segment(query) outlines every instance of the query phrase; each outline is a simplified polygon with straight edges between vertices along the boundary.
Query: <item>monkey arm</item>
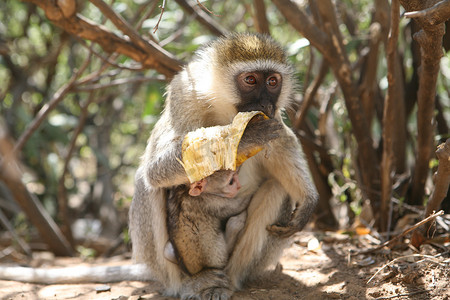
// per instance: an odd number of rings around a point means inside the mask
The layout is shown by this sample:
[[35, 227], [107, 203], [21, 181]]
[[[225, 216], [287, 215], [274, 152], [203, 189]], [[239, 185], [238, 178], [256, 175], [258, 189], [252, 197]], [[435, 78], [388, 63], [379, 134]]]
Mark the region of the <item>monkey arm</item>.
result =
[[178, 135], [171, 131], [169, 131], [164, 127], [166, 123], [163, 118], [156, 124], [148, 144], [141, 166], [145, 171], [145, 175], [148, 183], [152, 186], [161, 188], [174, 186], [187, 183], [189, 182], [183, 167], [179, 161], [181, 158], [181, 148], [183, 137], [184, 136]]
[[151, 161], [148, 162], [146, 167], [147, 173], [146, 173], [148, 181], [152, 186], [161, 188], [179, 185], [189, 182], [187, 178], [184, 170], [180, 163], [174, 158], [179, 156], [171, 152], [173, 151], [168, 150]]
[[289, 220], [286, 226], [282, 226], [278, 224], [271, 225], [267, 228], [270, 233], [282, 237], [288, 237], [302, 229], [308, 221], [310, 216], [315, 208], [318, 198], [316, 189], [310, 179], [307, 169], [307, 164], [304, 160], [301, 148], [297, 139], [291, 130], [286, 127], [280, 135], [279, 142], [274, 143], [271, 156], [267, 160], [268, 169], [273, 177], [275, 178], [287, 193], [292, 202], [293, 210]]

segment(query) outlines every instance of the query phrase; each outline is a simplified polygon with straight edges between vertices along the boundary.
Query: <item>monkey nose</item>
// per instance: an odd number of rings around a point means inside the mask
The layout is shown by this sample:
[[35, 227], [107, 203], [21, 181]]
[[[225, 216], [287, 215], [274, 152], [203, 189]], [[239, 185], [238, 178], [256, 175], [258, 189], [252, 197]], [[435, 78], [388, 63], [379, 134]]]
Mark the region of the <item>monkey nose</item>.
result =
[[261, 104], [261, 111], [265, 114], [270, 118], [273, 118], [275, 113], [274, 108], [273, 110], [273, 105], [271, 104]]

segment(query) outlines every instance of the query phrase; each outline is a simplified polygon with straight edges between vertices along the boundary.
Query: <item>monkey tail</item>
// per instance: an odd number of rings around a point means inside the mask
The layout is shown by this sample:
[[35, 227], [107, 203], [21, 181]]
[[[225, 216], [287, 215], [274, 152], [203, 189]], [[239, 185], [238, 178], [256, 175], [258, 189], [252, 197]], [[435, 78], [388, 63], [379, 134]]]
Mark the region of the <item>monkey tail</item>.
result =
[[48, 269], [46, 268], [35, 268], [15, 266], [0, 266], [0, 280], [7, 280], [31, 283], [46, 284], [86, 283], [108, 283], [122, 281], [149, 281], [155, 279], [150, 270], [145, 264], [135, 264], [133, 265], [111, 266], [97, 266], [93, 267], [85, 266], [77, 267], [55, 268]]

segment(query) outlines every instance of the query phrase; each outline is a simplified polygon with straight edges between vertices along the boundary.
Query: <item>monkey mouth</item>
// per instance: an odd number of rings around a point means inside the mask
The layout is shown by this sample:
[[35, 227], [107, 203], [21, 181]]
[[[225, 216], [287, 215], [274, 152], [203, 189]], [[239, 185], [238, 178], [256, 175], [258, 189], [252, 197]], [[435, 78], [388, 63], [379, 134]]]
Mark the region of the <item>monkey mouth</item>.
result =
[[273, 119], [275, 115], [275, 110], [273, 106], [271, 105], [266, 105], [268, 106], [262, 105], [248, 105], [250, 106], [246, 106], [238, 107], [238, 111], [241, 112], [245, 112], [260, 111], [265, 114], [265, 115], [271, 119]]

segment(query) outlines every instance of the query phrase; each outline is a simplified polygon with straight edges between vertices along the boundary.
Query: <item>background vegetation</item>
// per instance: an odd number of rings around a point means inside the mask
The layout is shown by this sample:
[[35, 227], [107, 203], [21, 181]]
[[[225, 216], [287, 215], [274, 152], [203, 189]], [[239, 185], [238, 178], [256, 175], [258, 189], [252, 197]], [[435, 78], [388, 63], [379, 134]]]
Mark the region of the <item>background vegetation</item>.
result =
[[[77, 244], [95, 248], [100, 252], [106, 250], [99, 237], [117, 238], [117, 245], [127, 238], [127, 212], [133, 193], [133, 177], [150, 132], [163, 108], [165, 85], [200, 46], [230, 31], [268, 33], [285, 47], [295, 68], [300, 88], [294, 104], [286, 113], [286, 120], [299, 136], [320, 196], [320, 205], [312, 222], [319, 228], [348, 228], [357, 220], [369, 229], [391, 232], [400, 217], [412, 211], [424, 214], [423, 206], [435, 189], [431, 176], [439, 163], [433, 155], [437, 145], [449, 138], [450, 76], [449, 50], [450, 40], [443, 32], [448, 0], [438, 10], [437, 24], [429, 23], [431, 13], [421, 15], [415, 19], [399, 18], [400, 14], [431, 7], [440, 1], [399, 1], [378, 0], [374, 1], [286, 1], [282, 0], [206, 1], [203, 8], [194, 1], [120, 0], [61, 1], [7, 0], [0, 2], [0, 205], [2, 223], [10, 232], [4, 237], [10, 242], [14, 233], [19, 235], [14, 239], [25, 253], [31, 250], [35, 227], [49, 248], [57, 254], [72, 254]], [[108, 249], [113, 249], [111, 242], [106, 242]]]

